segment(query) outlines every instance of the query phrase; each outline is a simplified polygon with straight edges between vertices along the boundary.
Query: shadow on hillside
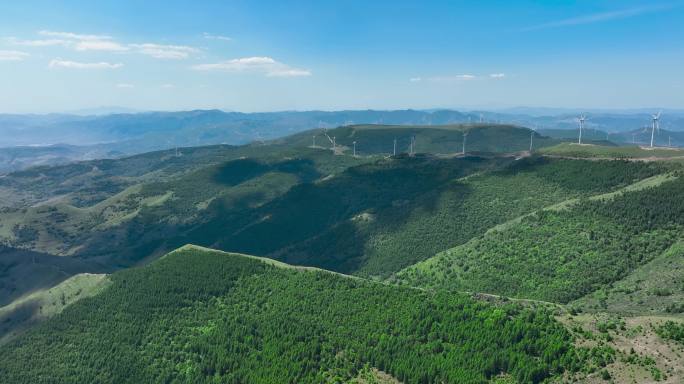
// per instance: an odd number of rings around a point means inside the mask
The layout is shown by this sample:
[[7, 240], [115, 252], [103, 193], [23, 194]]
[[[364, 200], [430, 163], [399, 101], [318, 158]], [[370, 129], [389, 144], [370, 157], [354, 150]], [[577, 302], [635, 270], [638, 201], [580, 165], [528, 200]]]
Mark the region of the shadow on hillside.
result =
[[295, 159], [287, 160], [275, 163], [267, 163], [251, 159], [239, 159], [237, 160], [229, 161], [217, 168], [213, 178], [216, 183], [231, 186], [235, 186], [244, 182], [258, 177], [269, 172], [279, 172], [292, 174], [297, 176], [304, 182], [314, 180], [321, 177], [320, 173], [316, 170], [314, 162], [310, 159]]
[[[319, 183], [308, 183], [297, 185], [284, 195], [254, 210], [235, 211], [230, 209], [216, 214], [212, 220], [189, 234], [187, 242], [195, 242], [199, 238], [205, 240], [198, 243], [226, 250], [275, 258], [293, 264], [310, 265], [347, 273], [357, 271], [366, 261], [367, 244], [373, 232], [361, 231], [356, 222], [358, 216], [367, 214], [376, 218], [375, 230], [399, 231], [412, 214], [418, 210], [423, 215], [434, 215], [441, 194], [447, 189], [454, 188], [453, 180], [490, 165], [491, 161], [478, 158], [440, 160], [407, 158], [392, 161], [354, 167], [332, 179]], [[459, 184], [460, 193], [467, 194], [468, 190]]]
[[[333, 178], [321, 181], [310, 159], [297, 159], [271, 164], [245, 159], [228, 162], [213, 177], [226, 185], [236, 185], [273, 170], [295, 174], [306, 181], [293, 187], [279, 197], [258, 206], [267, 191], [250, 192], [230, 200], [216, 199], [202, 214], [200, 221], [185, 225], [181, 222], [173, 223], [152, 218], [138, 217], [115, 231], [105, 233], [87, 244], [87, 255], [120, 267], [133, 265], [189, 243], [230, 251], [274, 258], [293, 264], [315, 266], [346, 273], [352, 273], [364, 267], [368, 261], [369, 244], [377, 233], [390, 233], [401, 242], [397, 255], [383, 255], [396, 269], [407, 263], [434, 255], [433, 248], [453, 245], [441, 240], [432, 245], [433, 236], [419, 232], [408, 232], [405, 240], [399, 237], [412, 215], [432, 216], [441, 215], [439, 220], [450, 220], [437, 207], [442, 195], [449, 192], [463, 199], [471, 192], [467, 186], [454, 180], [466, 175], [494, 167], [507, 160], [472, 157], [445, 159], [404, 157], [352, 167]], [[112, 244], [125, 244], [112, 253]], [[448, 229], [442, 228], [439, 236]]]
[[35, 317], [36, 318], [39, 314], [41, 309], [38, 303], [34, 301], [30, 301], [18, 305], [10, 311], [4, 313], [0, 313], [0, 346], [3, 340], [12, 333], [20, 331], [29, 325]]
[[7, 305], [16, 299], [34, 291], [52, 287], [72, 276], [79, 273], [100, 273], [106, 272], [110, 270], [100, 265], [82, 260], [77, 258], [57, 256], [24, 250], [0, 246], [0, 306]]

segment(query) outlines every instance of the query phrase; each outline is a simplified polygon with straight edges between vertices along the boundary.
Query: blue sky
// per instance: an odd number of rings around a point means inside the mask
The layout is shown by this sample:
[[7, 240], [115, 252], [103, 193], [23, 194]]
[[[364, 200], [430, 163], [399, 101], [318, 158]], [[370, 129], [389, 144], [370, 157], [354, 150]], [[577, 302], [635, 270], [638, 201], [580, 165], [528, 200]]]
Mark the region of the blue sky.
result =
[[518, 106], [589, 108], [684, 107], [684, 1], [633, 1], [165, 1], [116, 1], [28, 1], [0, 3], [0, 112], [57, 112], [104, 106], [120, 106], [144, 110], [176, 110], [208, 108], [243, 111], [426, 108], [500, 108]]

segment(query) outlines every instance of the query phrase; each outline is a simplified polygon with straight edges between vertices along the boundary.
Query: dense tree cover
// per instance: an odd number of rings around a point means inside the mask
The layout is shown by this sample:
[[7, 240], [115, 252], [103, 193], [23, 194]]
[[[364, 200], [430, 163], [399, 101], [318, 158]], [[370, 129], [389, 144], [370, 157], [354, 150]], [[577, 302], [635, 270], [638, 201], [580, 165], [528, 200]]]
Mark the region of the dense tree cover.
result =
[[[537, 157], [528, 159], [467, 157], [452, 159], [424, 157], [371, 160], [332, 155], [324, 150], [294, 150], [285, 160], [279, 155], [234, 160], [197, 170], [170, 181], [145, 184], [140, 190], [111, 201], [106, 206], [84, 212], [62, 208], [50, 214], [51, 207], [36, 208], [36, 225], [45, 225], [43, 231], [30, 231], [33, 227], [19, 227], [15, 234], [33, 234], [33, 244], [46, 244], [62, 253], [72, 249], [80, 256], [106, 259], [109, 264], [126, 266], [152, 254], [158, 254], [186, 243], [197, 243], [222, 249], [272, 257], [296, 264], [312, 265], [343, 272], [372, 276], [385, 276], [446, 249], [462, 244], [496, 225], [548, 205], [593, 193], [609, 191], [660, 171], [658, 166], [644, 163], [552, 160]], [[67, 248], [55, 248], [59, 238], [68, 243]], [[56, 214], [66, 217], [62, 220], [51, 219]], [[332, 173], [333, 177], [320, 178]]]
[[587, 161], [583, 160], [561, 160], [542, 157], [529, 157], [520, 160], [502, 170], [500, 174], [514, 174], [523, 172], [532, 172], [540, 178], [550, 183], [554, 183], [558, 188], [593, 193], [607, 192], [671, 169], [673, 166], [657, 163], [635, 162], [620, 160]]
[[608, 191], [659, 172], [659, 166], [641, 163], [572, 161], [537, 158], [517, 161], [470, 157], [461, 159], [439, 159], [405, 158], [373, 163], [351, 168], [336, 177], [324, 182], [299, 185], [271, 202], [248, 212], [225, 211], [178, 242], [197, 242], [225, 249], [277, 258], [291, 263], [311, 265], [344, 272], [383, 276], [431, 256], [440, 251], [463, 243], [498, 224], [550, 204], [591, 193]]
[[458, 294], [436, 293], [369, 282], [321, 271], [307, 271], [269, 264], [246, 257], [185, 248], [144, 267], [118, 272], [111, 277], [113, 283], [97, 296], [82, 300], [0, 350], [0, 375], [5, 383], [78, 382], [162, 382], [297, 383], [341, 382], [355, 377], [359, 370], [370, 365], [408, 383], [447, 382], [480, 383], [506, 372], [521, 382], [539, 382], [550, 376], [581, 369], [588, 354], [572, 346], [571, 335], [545, 310], [531, 310], [512, 305], [494, 306]]
[[414, 285], [496, 293], [565, 303], [583, 296], [620, 279], [639, 266], [648, 262], [666, 250], [680, 238], [684, 222], [684, 179], [679, 178], [656, 187], [619, 194], [608, 199], [585, 200], [567, 210], [547, 210], [525, 217], [518, 223], [499, 231], [493, 231], [464, 245], [450, 250], [400, 273], [397, 280]]
[[680, 323], [672, 321], [668, 321], [663, 324], [657, 327], [656, 328], [656, 333], [661, 337], [665, 339], [674, 340], [684, 344], [684, 323]]

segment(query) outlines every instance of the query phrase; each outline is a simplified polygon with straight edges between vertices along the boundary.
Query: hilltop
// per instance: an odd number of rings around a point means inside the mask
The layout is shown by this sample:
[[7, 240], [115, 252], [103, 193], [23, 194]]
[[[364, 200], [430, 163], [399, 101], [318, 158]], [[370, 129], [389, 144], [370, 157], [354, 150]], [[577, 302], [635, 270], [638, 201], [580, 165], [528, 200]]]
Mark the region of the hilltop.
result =
[[463, 295], [432, 293], [354, 279], [322, 271], [295, 268], [261, 259], [191, 247], [184, 247], [146, 266], [119, 272], [110, 277], [111, 283], [94, 296], [82, 299], [41, 325], [12, 341], [0, 350], [0, 372], [5, 382], [33, 382], [43, 377], [72, 382], [151, 382], [189, 380], [204, 382], [214, 380], [244, 382], [348, 382], [357, 378], [380, 375], [393, 377], [402, 382], [446, 382], [477, 383], [501, 376], [524, 382], [540, 382], [546, 378], [588, 369], [592, 363], [584, 358], [586, 351], [573, 347], [570, 334], [543, 309], [534, 311], [512, 304], [497, 306], [475, 301]]
[[684, 149], [665, 147], [657, 147], [621, 146], [607, 145], [585, 144], [580, 145], [575, 143], [563, 143], [553, 146], [546, 147], [538, 150], [540, 154], [551, 156], [578, 158], [598, 158], [629, 159], [657, 160], [664, 159], [684, 159]]
[[[667, 161], [634, 161], [612, 154], [636, 149], [612, 146], [561, 144], [518, 126], [472, 125], [443, 126], [351, 126], [311, 131], [268, 142], [239, 146], [209, 146], [148, 153], [124, 158], [27, 169], [0, 178], [0, 192], [7, 196], [0, 211], [0, 239], [20, 258], [39, 251], [42, 256], [4, 264], [1, 317], [7, 347], [0, 350], [17, 358], [43, 350], [112, 369], [95, 381], [122, 381], [114, 372], [126, 364], [133, 379], [145, 381], [233, 372], [236, 381], [269, 381], [260, 365], [267, 356], [253, 362], [242, 355], [251, 349], [254, 336], [221, 336], [212, 329], [242, 329], [243, 322], [221, 324], [220, 320], [247, 311], [240, 321], [321, 323], [315, 336], [295, 334], [296, 348], [282, 334], [255, 342], [259, 351], [297, 350], [297, 381], [317, 382], [330, 377], [361, 381], [382, 378], [411, 382], [454, 377], [461, 381], [510, 380], [534, 381], [549, 375], [598, 380], [603, 373], [621, 378], [625, 363], [637, 378], [678, 377], [676, 351], [658, 334], [677, 334], [663, 319], [677, 321], [683, 296], [678, 272], [682, 267], [682, 168], [675, 155]], [[539, 370], [510, 366], [518, 348], [515, 343], [500, 347], [514, 354], [483, 365], [461, 357], [464, 351], [440, 343], [442, 325], [425, 328], [420, 313], [433, 314], [439, 325], [461, 310], [474, 314], [450, 320], [462, 325], [500, 306], [517, 327], [556, 327], [560, 319], [567, 335], [552, 340], [563, 345]], [[68, 344], [73, 323], [99, 333], [112, 333], [121, 357], [109, 362], [105, 352], [87, 357], [45, 342], [65, 329]], [[664, 354], [644, 353], [655, 361], [631, 356], [629, 350], [648, 340]], [[306, 319], [291, 314], [292, 302], [309, 301], [335, 318], [305, 308]], [[77, 373], [62, 371], [58, 360], [52, 368], [64, 378], [92, 381], [96, 374], [84, 368]], [[128, 342], [129, 331], [163, 343], [144, 348]], [[389, 320], [379, 308], [399, 319], [404, 312], [413, 316], [391, 329], [385, 328]], [[212, 343], [213, 339], [241, 343], [226, 353]], [[332, 324], [342, 321], [347, 329], [361, 329], [361, 335], [340, 334]], [[210, 270], [224, 279], [208, 282], [195, 291], [194, 280], [206, 280]], [[440, 360], [443, 352], [461, 364], [453, 370]], [[163, 307], [156, 307], [141, 297], [146, 288]], [[290, 293], [292, 281], [315, 292]], [[472, 149], [459, 153], [465, 131]], [[130, 308], [126, 319], [111, 315], [119, 308]], [[12, 373], [25, 368], [10, 363], [0, 366]], [[189, 243], [222, 250], [231, 254], [193, 246], [170, 252]], [[280, 367], [276, 374], [291, 375], [292, 365]], [[254, 327], [255, 334], [270, 335], [273, 329]], [[156, 353], [175, 355], [173, 366]], [[186, 345], [191, 349], [164, 349], [163, 345]], [[242, 371], [235, 369], [235, 361], [249, 361]], [[530, 136], [540, 147], [528, 153]], [[78, 349], [93, 350], [86, 337]], [[215, 255], [228, 264], [206, 262]], [[140, 307], [128, 307], [130, 299], [140, 300]], [[406, 153], [415, 135], [414, 155]], [[396, 137], [398, 155], [389, 155]], [[350, 294], [357, 286], [363, 288], [357, 297]], [[525, 344], [547, 342], [537, 337]], [[159, 309], [145, 314], [143, 306]], [[100, 273], [123, 270], [107, 277]], [[215, 356], [201, 361], [198, 354]], [[471, 341], [479, 349], [481, 339]], [[406, 330], [406, 339], [396, 337]], [[523, 352], [537, 356], [538, 350]]]
[[466, 135], [466, 152], [471, 153], [511, 153], [528, 151], [530, 146], [530, 138], [532, 134], [534, 147], [538, 148], [555, 144], [559, 142], [520, 126], [501, 124], [483, 124], [419, 125], [352, 125], [329, 129], [311, 130], [282, 139], [282, 141], [302, 146], [312, 145], [314, 135], [318, 146], [327, 148], [331, 147], [331, 139], [335, 137], [336, 143], [350, 153], [355, 141], [358, 154], [393, 154], [395, 139], [397, 154], [410, 152], [411, 138], [415, 137], [413, 152], [418, 153], [445, 154], [454, 154], [463, 152], [464, 134]]

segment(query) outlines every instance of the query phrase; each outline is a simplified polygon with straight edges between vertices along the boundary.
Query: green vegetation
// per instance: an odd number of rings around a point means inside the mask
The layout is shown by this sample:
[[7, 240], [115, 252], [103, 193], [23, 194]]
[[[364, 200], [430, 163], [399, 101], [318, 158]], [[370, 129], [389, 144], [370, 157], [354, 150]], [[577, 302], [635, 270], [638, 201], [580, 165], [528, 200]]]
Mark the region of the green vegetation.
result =
[[661, 325], [656, 328], [656, 332], [661, 338], [671, 340], [677, 341], [684, 344], [684, 323], [680, 323], [672, 321], [668, 321]]
[[492, 306], [461, 295], [434, 293], [364, 281], [325, 272], [286, 268], [246, 257], [185, 247], [145, 267], [126, 270], [110, 276], [112, 283], [99, 294], [71, 305], [60, 314], [9, 343], [0, 350], [0, 374], [5, 382], [37, 382], [46, 377], [59, 382], [296, 382], [300, 383], [341, 382], [353, 379], [370, 366], [406, 383], [444, 382], [479, 383], [507, 373], [520, 382], [539, 382], [551, 376], [582, 369], [584, 356], [593, 355], [574, 348], [569, 334], [544, 310], [531, 311], [514, 305]]
[[255, 158], [238, 159], [205, 167], [166, 181], [154, 181], [131, 187], [100, 203], [86, 208], [78, 208], [65, 204], [47, 205], [1, 214], [0, 236], [5, 232], [11, 245], [86, 258], [95, 257], [117, 267], [128, 266], [187, 243], [271, 257], [295, 264], [310, 265], [337, 271], [381, 278], [442, 251], [465, 243], [493, 227], [547, 206], [594, 193], [607, 192], [663, 171], [660, 166], [640, 163], [551, 160], [537, 157], [518, 160], [507, 157], [438, 158], [423, 156], [380, 159], [337, 156], [319, 149], [296, 149]]
[[609, 198], [585, 199], [564, 209], [542, 210], [522, 218], [516, 225], [506, 226], [503, 230], [493, 231], [466, 244], [444, 252], [426, 261], [401, 272], [395, 279], [406, 284], [429, 287], [493, 293], [565, 303], [591, 293], [623, 278], [640, 266], [648, 263], [673, 245], [681, 236], [684, 214], [684, 180], [677, 178], [654, 187], [614, 194]]
[[109, 282], [106, 274], [89, 274], [77, 274], [49, 289], [39, 290], [17, 300], [6, 306], [0, 308], [0, 346], [34, 324], [45, 320], [61, 312], [69, 305], [83, 298], [92, 296], [99, 292]]
[[54, 256], [20, 249], [16, 249], [0, 246], [0, 307], [6, 306], [16, 300], [25, 296], [29, 293], [48, 289], [62, 282], [73, 275], [86, 272], [97, 273], [109, 272], [111, 270], [95, 263], [74, 258]]
[[624, 278], [574, 302], [576, 306], [589, 310], [605, 310], [613, 312], [635, 315], [650, 313], [669, 313], [673, 314], [684, 313], [684, 270], [684, 243], [680, 239], [664, 252], [658, 255], [651, 261], [644, 264], [636, 269]]
[[580, 145], [573, 143], [564, 143], [539, 149], [539, 153], [547, 155], [582, 158], [614, 158], [618, 159], [639, 158], [648, 158], [652, 157], [663, 158], [684, 157], [684, 151], [674, 148], [668, 148], [658, 147], [654, 149], [645, 148], [634, 146], [623, 146], [619, 147], [615, 146], [597, 145], [590, 144]]
[[[490, 153], [508, 153], [525, 151], [529, 150], [530, 129], [511, 125], [487, 124], [456, 124], [452, 125], [431, 126], [409, 125], [354, 125], [341, 127], [325, 131], [321, 130], [309, 131], [291, 136], [287, 140], [302, 146], [312, 144], [312, 136], [317, 135], [317, 145], [331, 148], [331, 144], [324, 134], [336, 138], [336, 144], [342, 146], [343, 151], [351, 149], [355, 140], [358, 154], [393, 154], [393, 140], [397, 139], [397, 153], [408, 153], [412, 135], [416, 137], [415, 152], [421, 153], [444, 154], [463, 152], [463, 133], [468, 132], [467, 149], [469, 153], [485, 152]], [[535, 148], [556, 144], [560, 141], [534, 133]]]

